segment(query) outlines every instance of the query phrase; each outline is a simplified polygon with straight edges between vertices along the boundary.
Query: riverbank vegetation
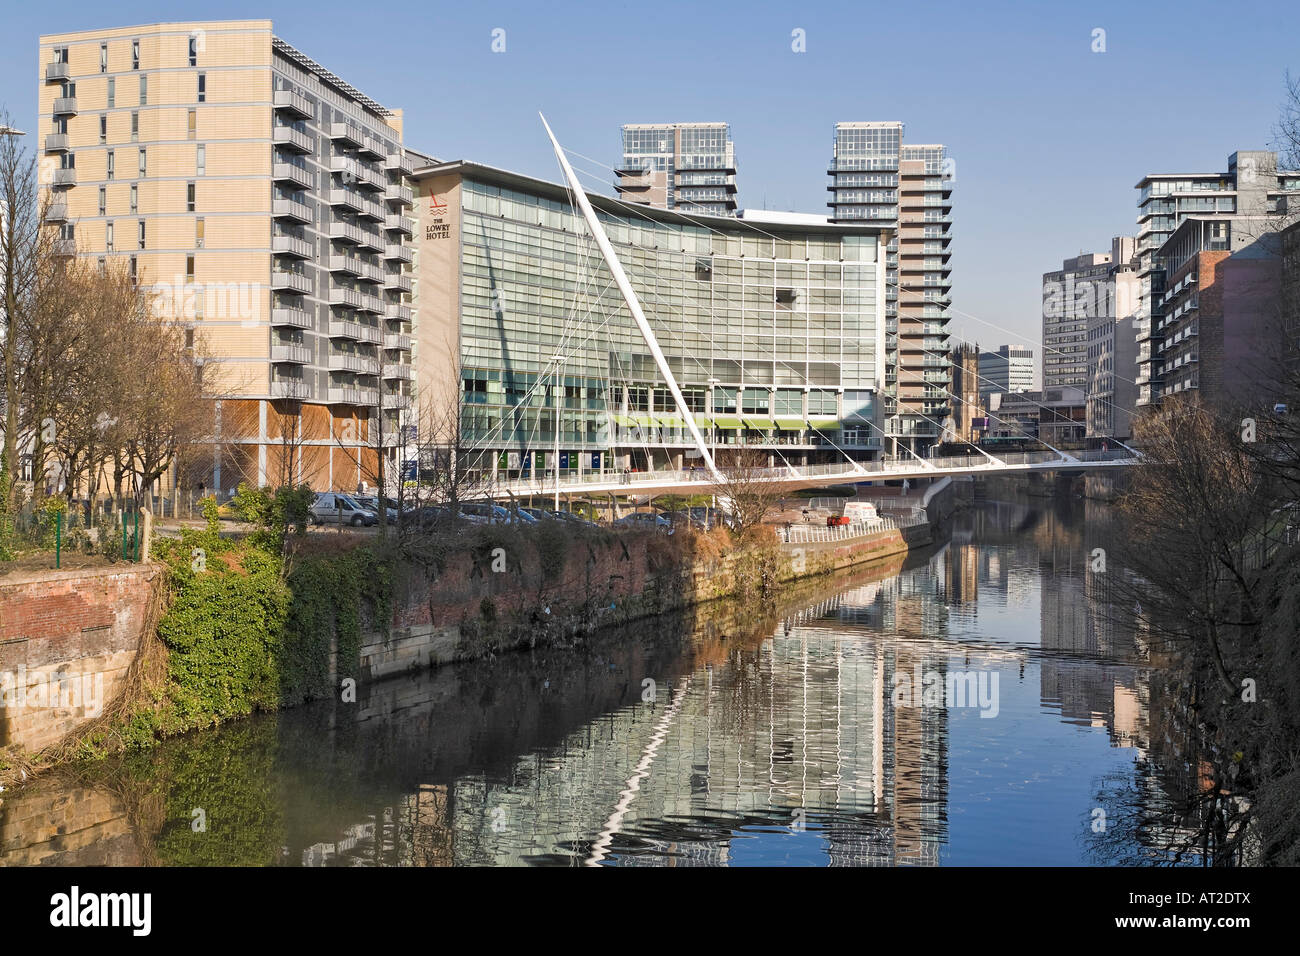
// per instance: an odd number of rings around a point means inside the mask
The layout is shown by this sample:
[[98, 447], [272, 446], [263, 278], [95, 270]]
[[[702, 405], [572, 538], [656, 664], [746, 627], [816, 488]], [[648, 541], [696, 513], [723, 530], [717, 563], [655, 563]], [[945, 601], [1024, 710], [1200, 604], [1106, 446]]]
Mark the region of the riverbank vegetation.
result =
[[1300, 594], [1300, 421], [1285, 412], [1300, 394], [1295, 381], [1285, 390], [1292, 400], [1267, 415], [1206, 405], [1195, 397], [1172, 401], [1138, 423], [1136, 437], [1145, 456], [1120, 504], [1128, 528], [1120, 565], [1129, 573], [1116, 593], [1137, 614], [1140, 637], [1157, 660], [1171, 664], [1157, 676], [1175, 707], [1188, 780], [1181, 794], [1183, 821], [1159, 855], [1170, 861], [1199, 860], [1219, 864], [1300, 864], [1300, 651], [1297, 628]]
[[[615, 530], [560, 521], [484, 526], [442, 521], [432, 528], [406, 527], [390, 536], [305, 534], [312, 495], [307, 488], [258, 489], [241, 487], [229, 506], [251, 530], [237, 536], [222, 533], [215, 499], [204, 500], [206, 527], [180, 529], [179, 537], [158, 539], [152, 554], [168, 571], [151, 634], [147, 634], [124, 693], [97, 719], [46, 757], [55, 762], [147, 747], [159, 739], [308, 701], [339, 696], [341, 678], [360, 675], [362, 635], [389, 633], [396, 603], [410, 604], [413, 588], [421, 588], [434, 619], [458, 628], [465, 658], [487, 656], [517, 647], [570, 646], [602, 627], [655, 615], [730, 593], [759, 598], [776, 590], [776, 543], [761, 527], [738, 533], [720, 527], [705, 533], [683, 528], [672, 534]], [[645, 581], [636, 593], [610, 598], [633, 557]], [[499, 570], [513, 585], [481, 600], [474, 581]], [[445, 574], [455, 578], [446, 594], [433, 589]], [[697, 573], [709, 586], [696, 587]]]

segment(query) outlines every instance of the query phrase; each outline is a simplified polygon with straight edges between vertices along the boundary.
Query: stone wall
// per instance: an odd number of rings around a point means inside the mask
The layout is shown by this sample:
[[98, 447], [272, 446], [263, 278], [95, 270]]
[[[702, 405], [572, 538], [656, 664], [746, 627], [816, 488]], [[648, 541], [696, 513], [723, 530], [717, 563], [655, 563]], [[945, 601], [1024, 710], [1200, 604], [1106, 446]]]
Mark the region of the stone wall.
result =
[[33, 753], [55, 743], [86, 722], [97, 717], [119, 691], [128, 668], [134, 660], [162, 572], [152, 564], [93, 569], [39, 572], [0, 578], [0, 747]]

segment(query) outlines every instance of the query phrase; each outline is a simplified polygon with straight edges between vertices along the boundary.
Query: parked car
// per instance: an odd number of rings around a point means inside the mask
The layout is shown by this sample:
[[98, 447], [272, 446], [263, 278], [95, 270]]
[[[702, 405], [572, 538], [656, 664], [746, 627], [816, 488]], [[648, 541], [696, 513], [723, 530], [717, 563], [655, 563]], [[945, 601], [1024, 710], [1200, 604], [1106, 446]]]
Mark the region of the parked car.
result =
[[375, 525], [378, 520], [377, 513], [365, 507], [351, 495], [339, 493], [319, 493], [315, 498], [310, 508], [312, 524], [342, 523], [357, 527]]
[[539, 521], [546, 520], [557, 520], [554, 513], [538, 507], [533, 507], [521, 507], [518, 509], [520, 513], [525, 514]]
[[671, 511], [660, 512], [661, 517], [668, 521], [675, 527], [699, 527], [699, 523], [693, 518], [689, 511], [683, 510]]
[[637, 512], [617, 519], [613, 523], [614, 527], [629, 528], [639, 528], [649, 530], [655, 530], [665, 533], [671, 534], [675, 528], [671, 522], [658, 513], [646, 512]]
[[700, 506], [689, 508], [692, 521], [697, 528], [704, 530], [715, 528], [721, 525], [730, 528], [734, 526], [732, 519], [719, 509]]
[[550, 514], [558, 520], [585, 527], [599, 527], [597, 523], [575, 512], [559, 511], [555, 511]]
[[461, 503], [459, 507], [460, 514], [472, 523], [487, 524], [535, 524], [537, 519], [521, 510], [512, 512], [501, 506], [489, 501], [474, 501]]
[[[378, 515], [379, 511], [379, 497], [372, 495], [352, 495], [354, 499], [364, 507], [374, 512]], [[399, 515], [398, 504], [394, 499], [385, 497], [384, 502], [387, 509], [386, 519], [389, 524], [396, 524]]]

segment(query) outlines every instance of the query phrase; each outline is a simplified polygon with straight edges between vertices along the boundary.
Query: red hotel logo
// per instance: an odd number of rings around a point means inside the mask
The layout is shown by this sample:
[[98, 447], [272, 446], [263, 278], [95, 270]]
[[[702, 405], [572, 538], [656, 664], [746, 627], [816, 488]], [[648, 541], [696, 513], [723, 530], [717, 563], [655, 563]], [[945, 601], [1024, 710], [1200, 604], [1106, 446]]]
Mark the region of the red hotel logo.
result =
[[440, 215], [446, 214], [448, 210], [447, 204], [441, 201], [438, 196], [430, 194], [429, 210], [431, 214]]

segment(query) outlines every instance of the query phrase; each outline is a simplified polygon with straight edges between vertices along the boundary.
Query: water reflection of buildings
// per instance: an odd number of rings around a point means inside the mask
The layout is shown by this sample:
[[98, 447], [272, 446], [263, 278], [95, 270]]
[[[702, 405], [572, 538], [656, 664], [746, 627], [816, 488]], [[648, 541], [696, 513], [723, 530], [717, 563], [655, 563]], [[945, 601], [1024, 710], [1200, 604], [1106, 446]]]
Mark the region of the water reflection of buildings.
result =
[[915, 590], [911, 579], [897, 578], [839, 594], [834, 600], [786, 620], [773, 636], [657, 689], [657, 700], [624, 707], [584, 724], [554, 747], [521, 755], [502, 776], [463, 775], [447, 786], [425, 786], [361, 824], [346, 828], [335, 843], [319, 843], [302, 852], [303, 865], [402, 865], [620, 862], [624, 865], [725, 865], [733, 861], [737, 843], [763, 831], [812, 837], [830, 865], [936, 864], [946, 833], [946, 709], [894, 705], [890, 692], [895, 671], [943, 670], [947, 656], [935, 642], [882, 635], [932, 629], [935, 610], [926, 588]]
[[[1130, 629], [1093, 606], [1109, 583], [1087, 563], [1088, 546], [1078, 529], [1034, 509], [996, 507], [976, 518], [972, 535], [936, 552], [929, 561], [892, 578], [847, 590], [786, 620], [768, 640], [739, 646], [658, 686], [656, 701], [614, 708], [567, 731], [559, 742], [515, 756], [504, 771], [465, 773], [405, 795], [368, 825], [347, 829], [336, 845], [313, 846], [302, 862], [332, 865], [375, 862], [412, 865], [618, 862], [623, 865], [695, 866], [779, 860], [784, 835], [832, 865], [938, 864], [947, 836], [949, 714], [946, 708], [897, 706], [891, 695], [895, 674], [1038, 663], [1041, 700], [1070, 723], [1108, 728], [1113, 743], [1146, 751], [1148, 689], [1134, 653]], [[1038, 604], [1041, 650], [982, 634], [968, 641], [977, 602]]]

